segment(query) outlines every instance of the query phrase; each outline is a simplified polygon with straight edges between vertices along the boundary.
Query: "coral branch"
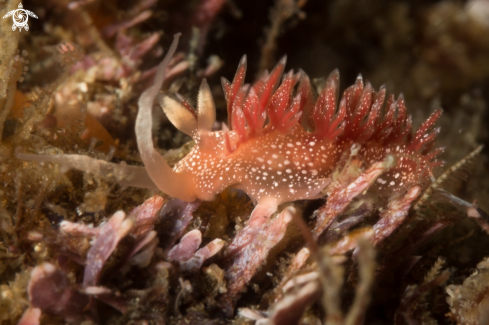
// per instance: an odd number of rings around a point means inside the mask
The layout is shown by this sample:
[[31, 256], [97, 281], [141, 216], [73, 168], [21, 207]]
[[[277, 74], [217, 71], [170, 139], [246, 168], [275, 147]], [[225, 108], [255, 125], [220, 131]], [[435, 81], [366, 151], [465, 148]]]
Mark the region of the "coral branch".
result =
[[201, 202], [197, 200], [193, 202], [188, 203], [178, 199], [170, 199], [163, 207], [159, 213], [159, 226], [158, 228], [159, 232], [160, 244], [164, 251], [169, 251], [177, 240], [183, 236], [187, 227], [193, 219], [193, 212], [200, 206]]
[[29, 299], [32, 307], [38, 308], [46, 312], [61, 316], [68, 321], [78, 321], [82, 320], [85, 309], [88, 306], [89, 298], [83, 294], [72, 289], [67, 276], [52, 264], [46, 262], [33, 269], [28, 287]]
[[21, 318], [17, 324], [20, 325], [40, 325], [41, 309], [37, 308], [29, 307], [24, 313]]
[[167, 256], [170, 261], [184, 262], [188, 260], [193, 256], [200, 245], [202, 240], [202, 233], [198, 230], [194, 229], [186, 234], [181, 238], [180, 243], [176, 245], [169, 251]]
[[268, 222], [240, 252], [235, 255], [232, 265], [226, 271], [226, 277], [228, 281], [228, 286], [226, 294], [221, 298], [219, 303], [229, 317], [232, 315], [234, 310], [234, 306], [238, 298], [241, 291], [244, 287], [251, 279], [258, 269], [264, 262], [270, 250], [284, 237], [287, 226], [292, 219], [292, 214], [296, 213], [294, 208], [288, 207], [278, 215], [275, 219]]
[[388, 208], [381, 213], [380, 220], [375, 224], [374, 228], [375, 234], [373, 240], [374, 244], [377, 245], [384, 239], [387, 237], [403, 222], [407, 215], [413, 201], [419, 196], [421, 192], [421, 188], [418, 186], [414, 186], [403, 196], [394, 200], [388, 204]]
[[98, 280], [104, 264], [115, 249], [121, 239], [129, 233], [134, 224], [134, 221], [130, 219], [125, 219], [125, 214], [121, 211], [114, 214], [105, 225], [101, 226], [99, 233], [87, 255], [87, 259], [83, 282], [84, 287], [97, 285]]
[[321, 208], [318, 215], [316, 224], [313, 231], [313, 237], [317, 240], [331, 224], [336, 216], [338, 216], [357, 195], [368, 189], [377, 178], [379, 176], [392, 166], [394, 162], [394, 158], [392, 156], [388, 156], [384, 161], [375, 163], [367, 170], [363, 173], [354, 181], [344, 188], [340, 187], [334, 189], [329, 197], [325, 206]]
[[215, 239], [214, 240], [202, 248], [197, 251], [191, 258], [180, 264], [182, 270], [189, 272], [197, 272], [202, 266], [205, 261], [216, 254], [224, 247], [225, 243], [222, 239]]

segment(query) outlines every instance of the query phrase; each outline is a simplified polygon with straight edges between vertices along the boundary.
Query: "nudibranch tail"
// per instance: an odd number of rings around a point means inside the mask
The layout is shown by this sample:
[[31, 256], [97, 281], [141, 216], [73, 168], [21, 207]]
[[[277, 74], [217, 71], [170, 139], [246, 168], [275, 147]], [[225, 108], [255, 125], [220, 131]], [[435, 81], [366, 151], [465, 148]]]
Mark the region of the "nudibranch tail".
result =
[[[185, 175], [177, 175], [167, 163], [163, 157], [155, 150], [152, 138], [152, 109], [154, 101], [161, 87], [165, 77], [165, 69], [176, 50], [180, 34], [175, 34], [174, 40], [167, 53], [157, 70], [153, 85], [144, 92], [141, 96], [138, 103], [139, 109], [136, 121], [135, 129], [137, 137], [137, 142], [141, 157], [149, 176], [159, 189], [169, 195], [189, 202], [196, 199], [193, 182], [191, 178], [185, 177]], [[190, 127], [185, 126], [187, 133]], [[188, 120], [190, 120], [187, 113]], [[184, 126], [182, 122], [181, 126]]]

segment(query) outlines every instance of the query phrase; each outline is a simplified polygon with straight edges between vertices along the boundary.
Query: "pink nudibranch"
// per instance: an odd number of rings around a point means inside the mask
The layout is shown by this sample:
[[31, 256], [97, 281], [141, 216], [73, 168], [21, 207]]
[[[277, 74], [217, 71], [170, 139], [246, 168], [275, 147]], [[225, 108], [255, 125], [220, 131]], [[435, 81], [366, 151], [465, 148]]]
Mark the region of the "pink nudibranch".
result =
[[382, 116], [381, 111], [385, 97], [385, 88], [376, 93], [368, 82], [365, 88], [360, 76], [354, 85], [346, 90], [338, 106], [337, 97], [339, 78], [337, 71], [333, 72], [328, 79], [325, 87], [316, 101], [308, 76], [303, 72], [285, 74], [280, 84], [286, 60], [281, 60], [275, 69], [253, 85], [245, 85], [246, 57], [241, 60], [233, 83], [223, 79], [231, 130], [212, 132], [211, 128], [215, 121], [215, 106], [208, 84], [204, 78], [200, 87], [197, 104], [197, 114], [184, 102], [165, 96], [160, 99], [160, 103], [171, 122], [181, 131], [191, 136], [197, 142], [189, 154], [171, 169], [153, 146], [151, 132], [151, 108], [164, 79], [165, 66], [175, 51], [179, 34], [174, 41], [159, 68], [153, 86], [144, 92], [139, 101], [139, 112], [136, 124], [136, 133], [141, 156], [148, 174], [161, 191], [186, 201], [197, 199], [210, 200], [226, 188], [232, 186], [243, 190], [256, 202], [274, 212], [278, 204], [294, 200], [318, 198], [331, 181], [334, 172], [345, 158], [355, 155], [367, 166], [387, 158], [396, 158], [396, 162], [385, 170], [385, 177], [378, 182], [378, 189], [386, 188], [391, 193], [397, 193], [416, 184], [425, 182], [432, 169], [437, 163], [434, 159], [440, 150], [430, 151], [430, 146], [439, 129], [430, 130], [437, 119], [441, 114], [441, 110], [436, 111], [421, 127], [411, 140], [406, 140], [411, 131], [411, 119], [407, 115], [402, 95], [396, 100], [391, 96], [387, 102], [386, 113]]
[[[433, 141], [440, 129], [432, 128], [442, 112], [438, 109], [424, 122], [415, 134], [411, 136], [411, 117], [407, 115], [403, 97], [390, 96], [384, 105], [386, 94], [384, 86], [377, 92], [359, 76], [354, 85], [347, 88], [338, 103], [339, 72], [335, 70], [331, 73], [319, 95], [315, 95], [308, 76], [302, 71], [295, 74], [291, 71], [284, 75], [285, 59], [280, 60], [276, 67], [252, 85], [244, 84], [246, 68], [246, 55], [240, 62], [233, 82], [222, 79], [227, 104], [229, 131], [211, 131], [216, 118], [215, 106], [210, 89], [205, 79], [200, 86], [196, 113], [187, 102], [158, 94], [165, 77], [165, 69], [176, 50], [180, 34], [176, 34], [169, 50], [157, 70], [153, 85], [141, 95], [135, 129], [139, 150], [145, 167], [121, 166], [76, 155], [37, 155], [17, 153], [19, 159], [58, 162], [68, 168], [75, 168], [98, 173], [109, 170], [118, 175], [117, 179], [122, 185], [156, 188], [169, 195], [190, 202], [196, 199], [209, 200], [228, 187], [238, 188], [247, 193], [257, 205], [253, 215], [270, 216], [281, 203], [303, 199], [315, 199], [343, 188], [347, 196], [355, 178], [362, 180], [359, 176], [371, 166], [382, 166], [365, 187], [390, 200], [403, 195], [415, 186], [426, 187], [432, 170], [439, 162], [435, 159], [442, 149], [432, 150]], [[196, 143], [191, 152], [172, 168], [154, 148], [152, 137], [152, 108], [156, 98], [170, 121], [181, 131], [191, 136]], [[251, 222], [263, 222], [252, 217]]]

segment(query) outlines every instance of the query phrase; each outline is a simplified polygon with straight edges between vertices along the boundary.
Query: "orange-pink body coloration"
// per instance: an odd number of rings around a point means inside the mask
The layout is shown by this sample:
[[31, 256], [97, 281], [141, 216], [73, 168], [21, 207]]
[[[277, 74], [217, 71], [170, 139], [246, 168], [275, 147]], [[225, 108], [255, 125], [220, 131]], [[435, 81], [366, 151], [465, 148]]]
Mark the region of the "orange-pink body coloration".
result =
[[[191, 180], [196, 197], [209, 200], [229, 186], [242, 189], [256, 202], [267, 200], [275, 205], [288, 201], [319, 198], [323, 190], [333, 181], [333, 172], [343, 168], [347, 160], [355, 157], [360, 169], [364, 169], [376, 162], [382, 161], [391, 155], [396, 162], [377, 181], [372, 189], [389, 197], [402, 194], [413, 185], [428, 183], [432, 168], [438, 163], [433, 159], [440, 151], [429, 152], [431, 143], [438, 130], [427, 133], [442, 112], [436, 111], [411, 140], [411, 120], [407, 115], [402, 96], [396, 102], [392, 96], [388, 100], [383, 118], [380, 113], [385, 97], [385, 88], [376, 93], [368, 83], [364, 86], [360, 76], [355, 84], [346, 90], [338, 108], [337, 97], [338, 75], [336, 71], [332, 73], [318, 99], [314, 99], [309, 81], [305, 73], [301, 76], [288, 73], [277, 90], [278, 82], [286, 62], [281, 61], [277, 67], [253, 86], [243, 85], [244, 72], [246, 63], [242, 60], [233, 83], [223, 81], [228, 103], [228, 111], [231, 115], [230, 124], [236, 130], [215, 132], [194, 130], [192, 135], [197, 143], [190, 153], [173, 168], [176, 173]], [[299, 85], [293, 98], [294, 88], [300, 79]], [[303, 115], [309, 105], [309, 116]], [[302, 125], [313, 130], [307, 132]], [[264, 126], [267, 116], [269, 122]]]
[[[355, 141], [340, 140], [332, 141], [327, 138], [321, 139], [304, 129], [297, 123], [289, 133], [283, 134], [278, 131], [269, 132], [239, 145], [232, 153], [227, 150], [223, 130], [196, 139], [197, 144], [188, 155], [173, 168], [175, 172], [192, 178], [197, 196], [202, 199], [209, 200], [229, 186], [243, 189], [255, 202], [265, 198], [275, 198], [278, 204], [289, 201], [318, 198], [331, 180], [332, 173], [337, 167], [343, 154], [351, 156]], [[399, 193], [415, 184], [427, 182], [430, 161], [423, 156], [408, 149], [405, 144], [390, 144], [386, 146], [376, 141], [361, 146], [355, 156], [368, 166], [377, 161], [381, 161], [389, 154], [393, 155], [397, 161], [396, 166], [377, 179], [376, 190], [387, 193]], [[236, 132], [229, 131], [231, 139], [237, 139]]]
[[[174, 167], [175, 172], [190, 175], [194, 179], [197, 196], [204, 199], [210, 199], [231, 185], [244, 190], [255, 202], [265, 198], [274, 198], [279, 203], [302, 199], [313, 199], [319, 197], [321, 191], [331, 181], [328, 177], [331, 173], [339, 155], [334, 143], [328, 140], [319, 141], [315, 136], [304, 131], [300, 125], [296, 125], [290, 133], [284, 135], [277, 131], [270, 132], [241, 144], [232, 153], [227, 150], [222, 132], [215, 132], [216, 139], [223, 141], [216, 145], [210, 145], [197, 138], [197, 144], [187, 156]], [[235, 132], [231, 131], [231, 138], [236, 139]], [[213, 150], [205, 150], [206, 147]]]
[[[185, 99], [165, 96], [158, 100], [169, 119], [178, 129], [194, 138], [196, 145], [188, 155], [172, 169], [153, 147], [151, 131], [151, 108], [164, 78], [164, 69], [176, 49], [175, 41], [160, 66], [154, 85], [142, 94], [139, 101], [140, 108], [136, 123], [136, 133], [141, 156], [149, 176], [159, 189], [168, 194], [186, 201], [198, 199], [209, 200], [230, 185], [242, 189], [258, 204], [249, 222], [254, 222], [256, 216], [269, 217], [276, 209], [278, 204], [294, 200], [318, 198], [323, 192], [329, 195], [337, 188], [345, 187], [369, 167], [386, 159], [390, 161], [376, 175], [375, 190], [384, 191], [388, 201], [406, 192], [414, 185], [426, 186], [433, 167], [439, 164], [435, 159], [441, 150], [431, 150], [438, 129], [432, 129], [442, 110], [435, 111], [413, 136], [411, 133], [411, 118], [407, 115], [403, 97], [390, 96], [384, 105], [386, 95], [384, 86], [377, 93], [368, 82], [365, 86], [361, 77], [338, 98], [339, 74], [336, 70], [331, 73], [319, 95], [315, 95], [308, 77], [304, 72], [284, 74], [285, 58], [279, 61], [276, 67], [252, 85], [244, 84], [246, 69], [246, 56], [241, 60], [232, 83], [222, 78], [227, 105], [229, 130], [213, 132], [212, 127], [215, 121], [215, 107], [209, 86], [204, 78], [200, 88], [196, 112]], [[352, 170], [350, 177], [344, 175], [344, 169]]]

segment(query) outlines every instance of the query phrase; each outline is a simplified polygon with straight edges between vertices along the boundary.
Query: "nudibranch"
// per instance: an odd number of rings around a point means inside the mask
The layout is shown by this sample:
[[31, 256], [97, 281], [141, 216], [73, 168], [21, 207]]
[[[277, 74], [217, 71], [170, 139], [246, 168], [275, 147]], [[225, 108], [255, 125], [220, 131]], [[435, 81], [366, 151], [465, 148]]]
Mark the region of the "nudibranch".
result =
[[439, 163], [435, 158], [442, 150], [432, 150], [433, 141], [439, 130], [432, 127], [443, 111], [437, 110], [424, 122], [415, 134], [411, 136], [411, 117], [407, 115], [403, 97], [389, 97], [384, 107], [386, 92], [383, 86], [376, 93], [369, 82], [365, 84], [359, 76], [354, 84], [346, 89], [338, 103], [339, 72], [335, 70], [329, 76], [324, 87], [316, 99], [308, 76], [302, 71], [295, 74], [291, 71], [284, 75], [285, 57], [270, 73], [266, 73], [253, 85], [245, 84], [246, 56], [242, 58], [232, 82], [222, 79], [227, 105], [229, 130], [211, 131], [216, 118], [215, 105], [206, 79], [201, 82], [196, 111], [183, 99], [161, 96], [158, 100], [170, 121], [181, 131], [193, 138], [196, 144], [188, 155], [171, 169], [153, 147], [151, 131], [151, 108], [164, 78], [164, 67], [175, 51], [177, 41], [175, 40], [161, 65], [153, 86], [140, 97], [136, 128], [138, 144], [147, 172], [161, 191], [189, 202], [195, 199], [209, 200], [225, 189], [231, 186], [245, 191], [256, 204], [250, 223], [259, 222], [276, 211], [278, 204], [295, 200], [314, 199], [340, 191], [352, 190], [355, 185], [363, 190], [367, 187], [387, 198], [387, 202], [408, 196], [411, 203], [429, 183], [432, 170]]
[[[176, 35], [171, 47], [158, 68], [153, 85], [141, 95], [135, 129], [140, 153], [145, 170], [132, 166], [124, 166], [136, 176], [124, 184], [158, 189], [169, 195], [185, 201], [212, 200], [214, 196], [231, 186], [247, 193], [256, 205], [249, 223], [257, 227], [276, 211], [279, 204], [296, 200], [306, 200], [328, 196], [326, 211], [317, 221], [315, 232], [319, 236], [354, 197], [368, 189], [384, 199], [385, 210], [375, 229], [377, 241], [383, 239], [404, 219], [411, 204], [430, 183], [433, 168], [441, 163], [435, 159], [442, 149], [433, 149], [434, 139], [439, 130], [433, 126], [443, 111], [437, 110], [412, 134], [411, 118], [407, 113], [403, 97], [386, 96], [385, 87], [376, 92], [370, 83], [365, 84], [360, 75], [353, 85], [347, 88], [339, 100], [339, 74], [336, 69], [329, 75], [322, 90], [316, 95], [308, 76], [302, 71], [284, 73], [285, 57], [270, 73], [266, 72], [254, 85], [245, 84], [246, 56], [242, 57], [232, 83], [222, 78], [228, 113], [228, 130], [211, 131], [216, 119], [215, 106], [210, 89], [205, 79], [201, 83], [195, 111], [184, 99], [160, 94], [160, 89], [165, 78], [165, 69], [176, 50], [179, 35]], [[170, 121], [181, 131], [195, 139], [195, 145], [188, 155], [171, 168], [162, 156], [155, 150], [152, 139], [152, 108], [155, 101], [159, 102]], [[86, 167], [94, 163], [76, 155], [38, 156], [18, 153], [18, 158], [59, 162], [75, 168], [101, 171], [110, 168], [109, 163], [100, 161], [96, 167]]]

